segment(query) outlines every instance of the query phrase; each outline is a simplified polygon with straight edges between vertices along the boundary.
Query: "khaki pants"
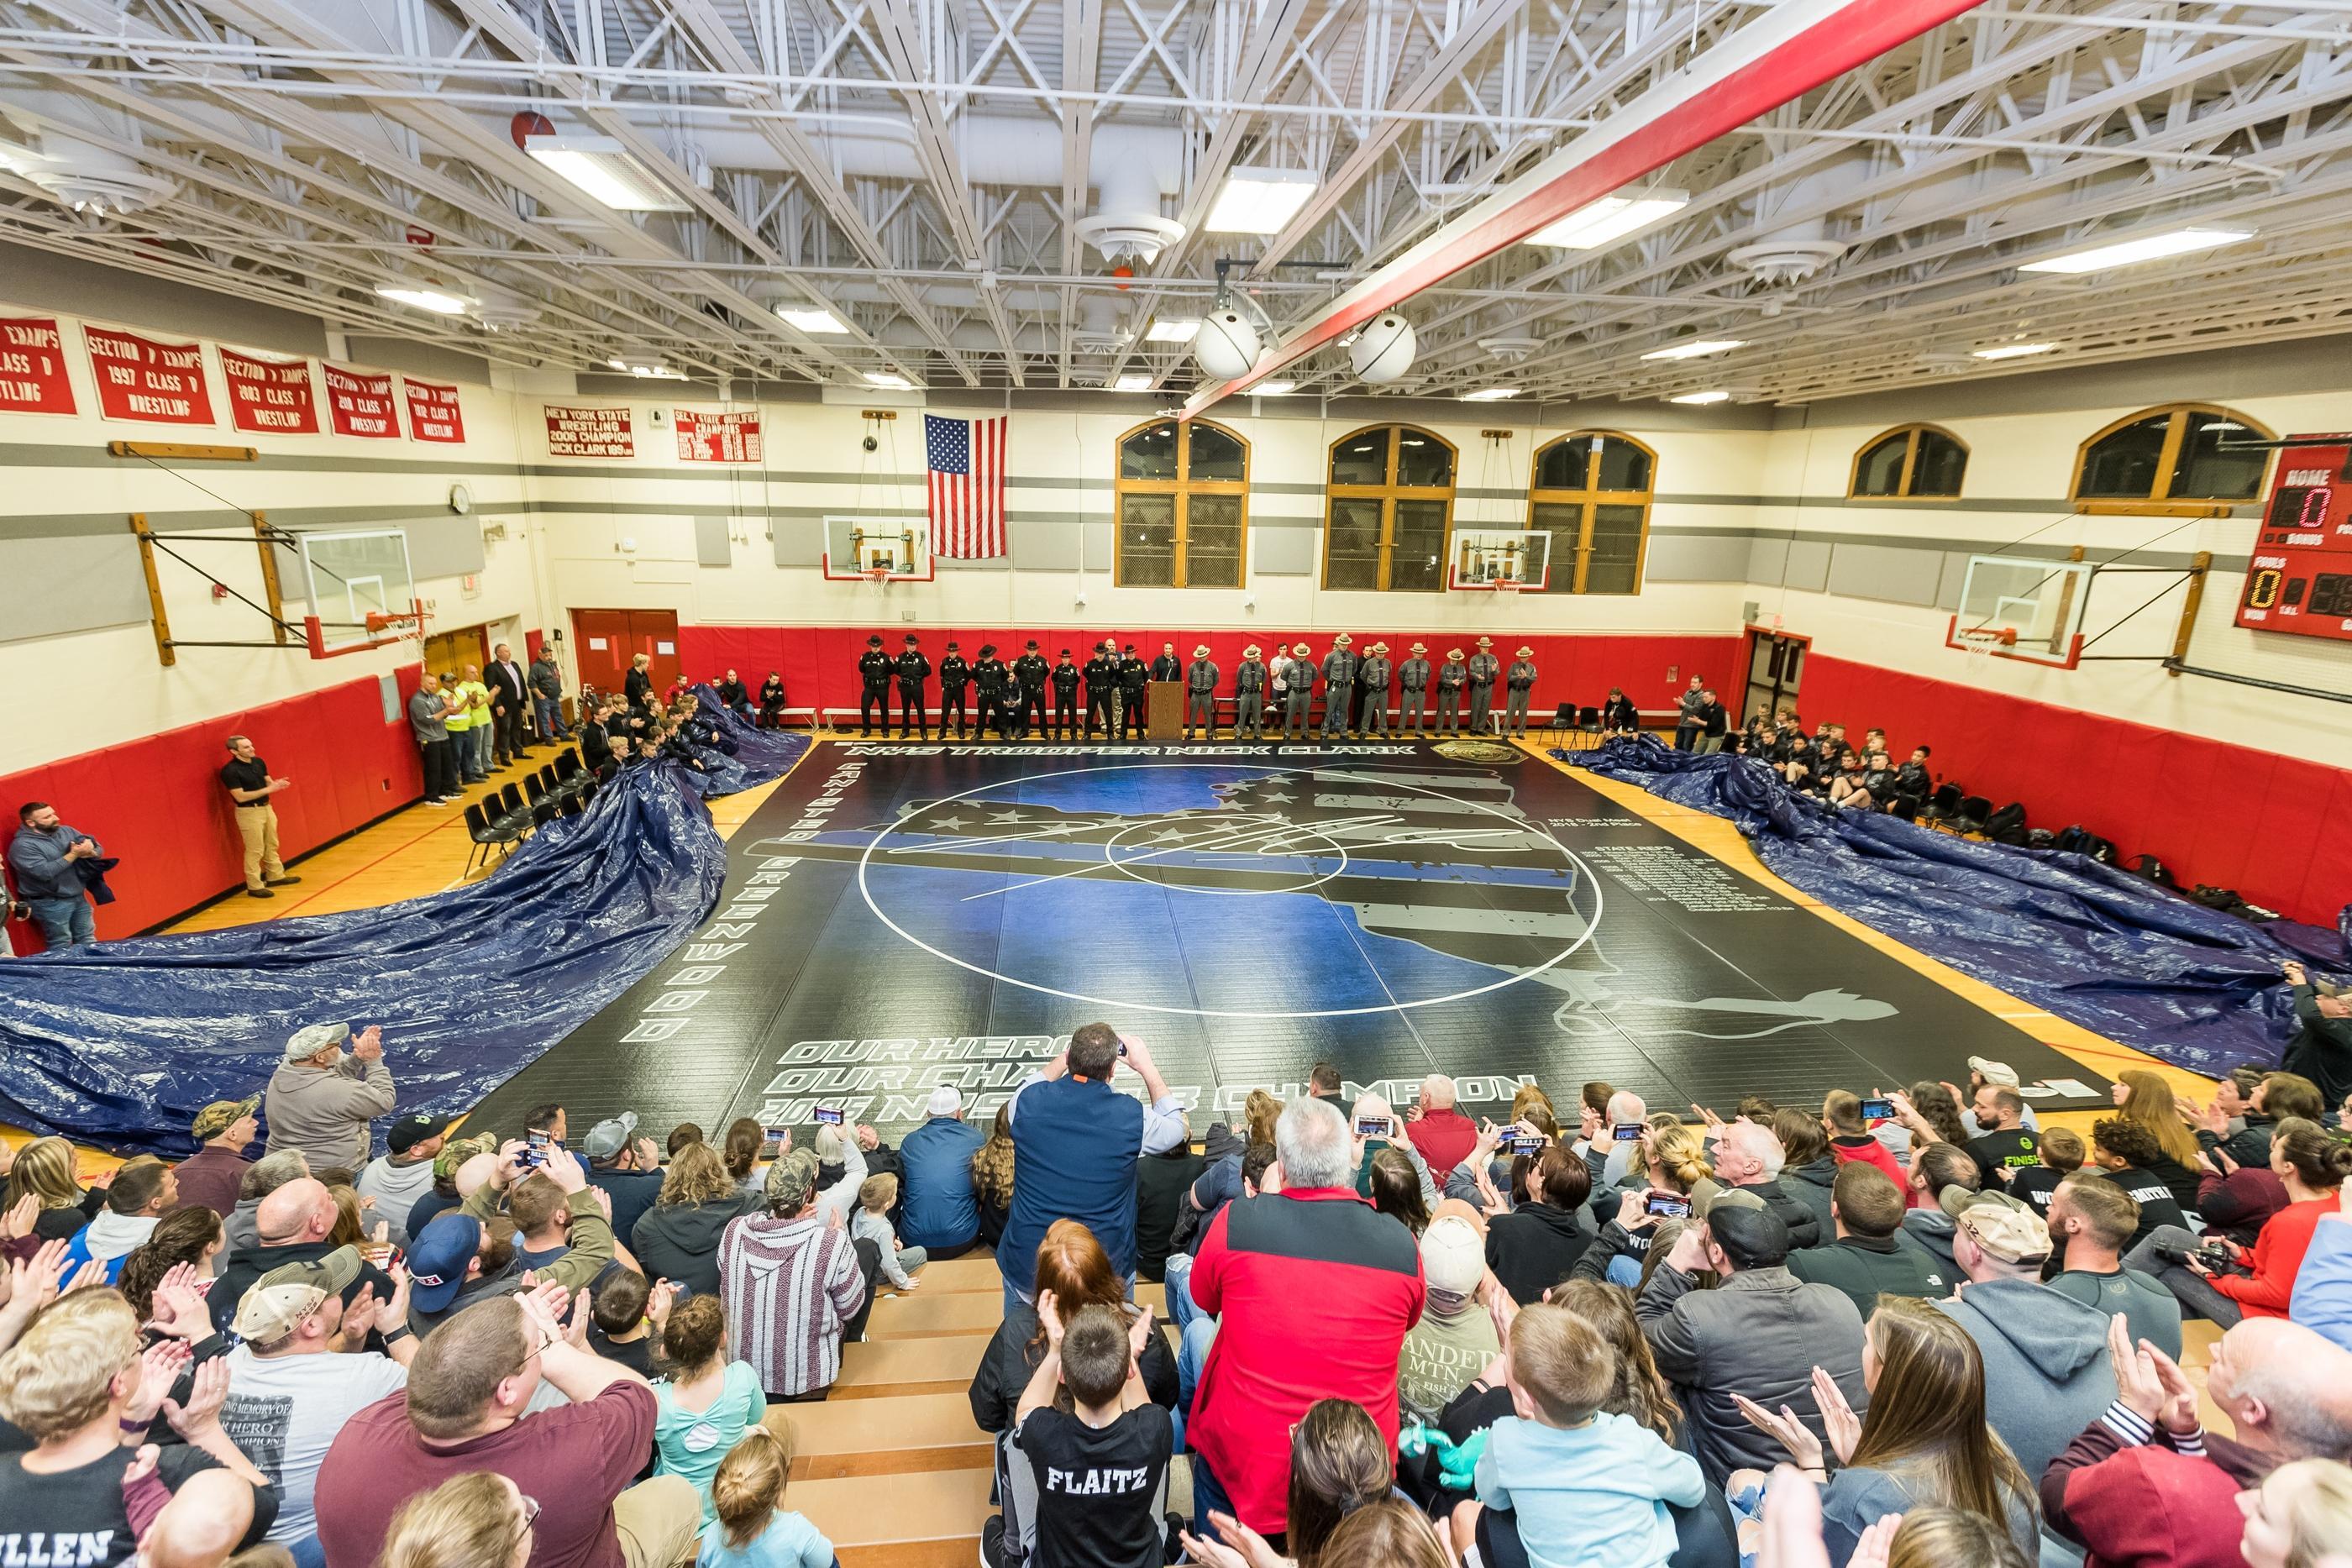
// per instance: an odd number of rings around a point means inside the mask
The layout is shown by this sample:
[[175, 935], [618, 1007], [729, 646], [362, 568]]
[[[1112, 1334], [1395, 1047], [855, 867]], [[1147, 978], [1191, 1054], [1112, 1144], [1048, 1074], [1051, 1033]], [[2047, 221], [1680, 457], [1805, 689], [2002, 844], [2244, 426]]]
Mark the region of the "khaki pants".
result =
[[694, 1561], [701, 1521], [700, 1499], [693, 1485], [680, 1476], [656, 1476], [623, 1490], [614, 1500], [612, 1510], [619, 1544], [626, 1568], [663, 1568]]
[[247, 888], [259, 889], [267, 880], [274, 881], [286, 873], [278, 852], [278, 817], [273, 807], [267, 803], [236, 807], [235, 813], [244, 845], [243, 871]]

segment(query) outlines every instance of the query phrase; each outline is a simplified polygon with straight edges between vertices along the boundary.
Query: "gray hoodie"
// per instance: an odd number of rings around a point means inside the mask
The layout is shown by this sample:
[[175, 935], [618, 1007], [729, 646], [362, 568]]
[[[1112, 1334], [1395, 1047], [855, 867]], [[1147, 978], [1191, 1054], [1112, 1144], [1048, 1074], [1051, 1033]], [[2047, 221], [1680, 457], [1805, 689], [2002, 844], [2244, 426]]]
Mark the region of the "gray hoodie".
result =
[[1899, 1238], [1934, 1259], [1945, 1269], [1947, 1278], [1960, 1278], [1954, 1256], [1954, 1219], [1937, 1207], [1918, 1207], [1906, 1211]]
[[159, 1217], [152, 1215], [121, 1216], [107, 1208], [94, 1218], [87, 1228], [87, 1246], [91, 1260], [109, 1262], [124, 1256], [145, 1242], [155, 1227]]
[[2002, 1279], [1967, 1283], [1957, 1297], [1935, 1304], [1969, 1333], [1982, 1354], [1989, 1420], [2030, 1477], [2039, 1477], [2073, 1439], [2101, 1415], [2116, 1396], [2116, 1384], [2106, 1353], [2107, 1319], [2101, 1312], [2032, 1281]]

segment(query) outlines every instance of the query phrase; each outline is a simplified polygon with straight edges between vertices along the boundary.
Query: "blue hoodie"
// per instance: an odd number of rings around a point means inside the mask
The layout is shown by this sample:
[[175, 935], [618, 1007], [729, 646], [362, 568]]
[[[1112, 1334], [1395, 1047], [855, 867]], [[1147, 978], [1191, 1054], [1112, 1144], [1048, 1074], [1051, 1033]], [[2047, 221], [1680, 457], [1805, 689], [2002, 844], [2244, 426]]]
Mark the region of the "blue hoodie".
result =
[[1676, 1549], [1676, 1529], [1665, 1504], [1696, 1505], [1706, 1486], [1696, 1459], [1667, 1446], [1654, 1432], [1630, 1417], [1600, 1411], [1586, 1427], [1562, 1429], [1509, 1416], [1495, 1423], [1475, 1476], [1477, 1500], [1490, 1508], [1509, 1509], [1533, 1568], [1663, 1568]]
[[2352, 1224], [2324, 1218], [2313, 1229], [2311, 1241], [2296, 1276], [2291, 1301], [2290, 1316], [2347, 1349], [2352, 1349]]

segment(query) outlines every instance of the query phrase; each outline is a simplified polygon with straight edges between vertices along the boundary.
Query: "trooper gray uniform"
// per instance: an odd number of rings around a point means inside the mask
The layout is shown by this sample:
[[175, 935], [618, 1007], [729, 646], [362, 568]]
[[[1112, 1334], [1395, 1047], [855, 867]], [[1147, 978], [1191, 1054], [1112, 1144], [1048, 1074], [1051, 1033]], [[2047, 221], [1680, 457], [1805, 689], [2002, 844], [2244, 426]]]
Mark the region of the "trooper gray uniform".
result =
[[1209, 648], [1204, 644], [1196, 647], [1195, 655], [1184, 673], [1187, 695], [1183, 737], [1190, 740], [1196, 716], [1207, 739], [1213, 741], [1216, 737], [1215, 693], [1221, 674], [1220, 668], [1207, 656]]
[[1305, 738], [1308, 732], [1308, 716], [1312, 700], [1315, 667], [1308, 658], [1308, 644], [1299, 643], [1294, 649], [1294, 661], [1287, 668], [1282, 739]]
[[1526, 736], [1532, 687], [1537, 678], [1537, 668], [1531, 660], [1532, 648], [1522, 646], [1514, 663], [1507, 668], [1505, 677], [1507, 698], [1505, 731], [1522, 737]]
[[1264, 693], [1266, 669], [1260, 660], [1257, 645], [1252, 645], [1244, 649], [1244, 658], [1236, 669], [1235, 700], [1236, 704], [1236, 739], [1263, 739]]
[[1460, 705], [1463, 689], [1467, 680], [1467, 669], [1458, 649], [1449, 652], [1446, 661], [1437, 671], [1437, 689], [1438, 734], [1443, 735], [1460, 734]]
[[1430, 662], [1424, 657], [1425, 644], [1415, 643], [1412, 649], [1412, 655], [1399, 666], [1399, 681], [1402, 693], [1398, 727], [1401, 731], [1409, 728], [1416, 737], [1425, 733], [1427, 694], [1433, 673]]
[[1391, 661], [1385, 656], [1386, 643], [1375, 643], [1358, 671], [1358, 680], [1363, 699], [1362, 716], [1358, 732], [1366, 737], [1376, 733], [1386, 738], [1390, 733], [1387, 707], [1391, 668]]
[[1321, 732], [1325, 737], [1347, 734], [1349, 709], [1349, 694], [1356, 677], [1359, 659], [1348, 646], [1349, 637], [1344, 632], [1336, 638], [1334, 649], [1327, 655], [1322, 667], [1326, 685], [1324, 719]]
[[1493, 686], [1501, 670], [1500, 663], [1488, 650], [1492, 644], [1492, 639], [1481, 637], [1478, 641], [1479, 652], [1467, 662], [1467, 675], [1469, 693], [1469, 727], [1471, 733], [1480, 734], [1486, 731], [1490, 710]]

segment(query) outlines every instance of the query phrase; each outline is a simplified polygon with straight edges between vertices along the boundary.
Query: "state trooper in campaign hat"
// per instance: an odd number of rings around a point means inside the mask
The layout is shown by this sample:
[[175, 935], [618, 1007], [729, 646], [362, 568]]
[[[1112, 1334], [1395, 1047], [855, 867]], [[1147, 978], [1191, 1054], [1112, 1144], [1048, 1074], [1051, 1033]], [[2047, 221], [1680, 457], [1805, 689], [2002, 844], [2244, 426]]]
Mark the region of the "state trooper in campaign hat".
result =
[[1331, 652], [1327, 655], [1322, 667], [1326, 686], [1324, 720], [1321, 732], [1325, 737], [1344, 735], [1349, 728], [1351, 713], [1351, 694], [1360, 660], [1352, 651], [1352, 638], [1345, 631], [1335, 635]]
[[1253, 643], [1245, 647], [1235, 673], [1236, 739], [1262, 740], [1266, 669], [1261, 659], [1261, 648]]
[[1537, 665], [1533, 663], [1534, 652], [1532, 645], [1521, 645], [1515, 660], [1505, 673], [1507, 697], [1504, 728], [1506, 733], [1523, 737], [1526, 734], [1532, 689], [1538, 675]]
[[1302, 641], [1292, 648], [1293, 661], [1286, 668], [1282, 739], [1306, 738], [1308, 732], [1308, 717], [1312, 701], [1316, 667], [1312, 661], [1309, 644]]
[[1392, 667], [1386, 643], [1379, 640], [1371, 643], [1359, 668], [1354, 699], [1358, 709], [1357, 731], [1360, 735], [1379, 734], [1383, 738], [1389, 737], [1388, 703]]
[[1216, 739], [1215, 694], [1222, 673], [1210, 655], [1211, 648], [1205, 642], [1196, 645], [1192, 660], [1183, 672], [1186, 699], [1182, 738], [1192, 739], [1196, 720], [1207, 740]]
[[1438, 667], [1435, 684], [1438, 723], [1437, 731], [1440, 735], [1458, 735], [1461, 730], [1461, 700], [1469, 675], [1463, 650], [1457, 647], [1448, 651], [1444, 663]]
[[1481, 636], [1477, 641], [1478, 653], [1468, 661], [1467, 673], [1469, 705], [1469, 729], [1474, 734], [1484, 733], [1487, 727], [1494, 686], [1502, 671], [1500, 661], [1490, 652], [1493, 645], [1492, 637]]
[[1427, 695], [1433, 672], [1426, 654], [1427, 643], [1417, 641], [1411, 644], [1410, 656], [1398, 666], [1399, 684], [1402, 694], [1399, 716], [1399, 730], [1408, 729], [1417, 737], [1425, 733]]

